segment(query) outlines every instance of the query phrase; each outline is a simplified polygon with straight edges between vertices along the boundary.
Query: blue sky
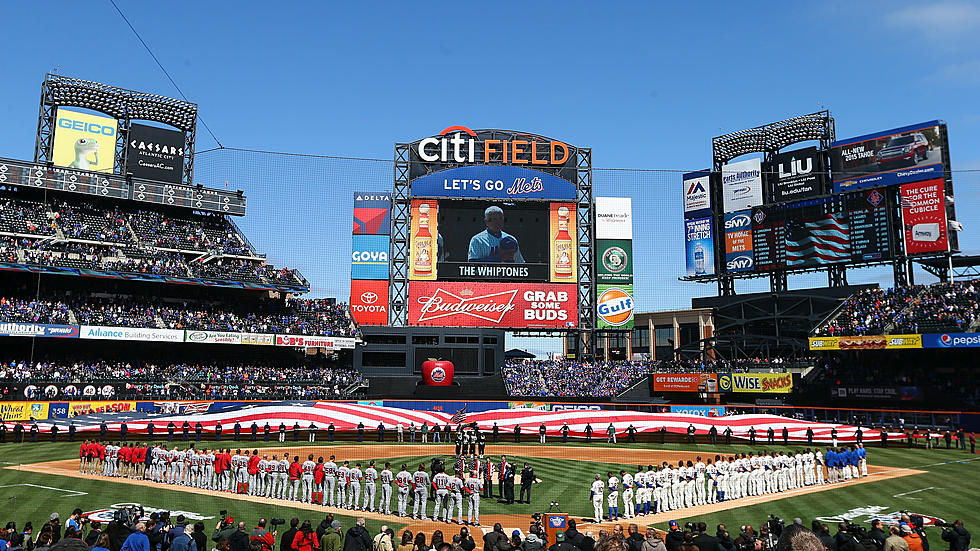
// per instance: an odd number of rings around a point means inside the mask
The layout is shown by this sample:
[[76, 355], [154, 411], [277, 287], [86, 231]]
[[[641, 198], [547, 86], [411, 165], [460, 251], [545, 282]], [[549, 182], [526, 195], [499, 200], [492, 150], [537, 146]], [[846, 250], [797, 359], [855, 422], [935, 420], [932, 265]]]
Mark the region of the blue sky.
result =
[[[940, 117], [949, 124], [953, 170], [980, 169], [980, 106], [980, 4], [964, 2], [601, 3], [593, 2], [410, 3], [240, 2], [117, 2], [225, 146], [300, 153], [391, 159], [393, 143], [433, 134], [450, 125], [532, 131], [592, 149], [595, 167], [690, 170], [709, 166], [712, 136], [826, 108], [832, 110], [839, 139]], [[250, 213], [241, 224], [254, 243], [276, 263], [299, 267], [313, 282], [317, 293], [345, 297], [347, 290], [351, 190], [390, 188], [391, 168], [381, 163], [310, 160], [214, 152], [199, 156], [198, 177], [205, 184], [245, 189]], [[166, 95], [178, 94], [107, 0], [88, 2], [20, 2], [5, 5], [0, 156], [23, 159], [32, 157], [40, 81], [48, 71]], [[679, 174], [598, 172], [598, 193], [635, 198], [638, 302], [643, 310], [687, 307], [691, 296], [713, 293], [714, 287], [676, 282], [683, 268]], [[978, 173], [954, 175], [963, 250], [978, 251]], [[890, 271], [852, 271], [850, 282], [890, 281]], [[790, 279], [791, 288], [827, 282], [821, 277]], [[218, 145], [200, 126], [198, 151]], [[761, 283], [739, 285], [739, 293], [765, 289]]]

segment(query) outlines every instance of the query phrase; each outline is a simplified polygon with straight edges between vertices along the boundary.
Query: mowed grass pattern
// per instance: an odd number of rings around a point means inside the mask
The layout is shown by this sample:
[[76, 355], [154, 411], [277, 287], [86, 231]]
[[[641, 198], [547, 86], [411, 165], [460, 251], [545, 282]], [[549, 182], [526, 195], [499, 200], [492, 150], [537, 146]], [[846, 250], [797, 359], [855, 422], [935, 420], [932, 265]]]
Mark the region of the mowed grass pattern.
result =
[[[927, 473], [750, 505], [695, 518], [687, 517], [679, 510], [677, 520], [703, 521], [712, 526], [725, 522], [734, 536], [740, 524], [749, 523], [757, 526], [772, 513], [790, 522], [793, 517], [801, 517], [807, 524], [816, 517], [836, 517], [853, 509], [871, 506], [883, 507], [886, 513], [906, 509], [947, 519], [963, 518], [968, 527], [980, 525], [980, 509], [976, 505], [976, 496], [980, 494], [980, 457], [957, 450], [908, 449], [894, 445], [887, 449], [871, 448], [869, 454], [871, 464], [900, 468], [917, 468]], [[146, 488], [108, 482], [101, 479], [88, 480], [0, 469], [0, 486], [28, 483], [85, 492], [85, 496], [61, 497], [61, 492], [22, 486], [0, 487], [0, 499], [7, 503], [8, 519], [22, 523], [30, 519], [39, 527], [54, 510], [64, 517], [76, 506], [89, 510], [103, 508], [113, 504], [135, 502], [161, 509], [189, 511], [215, 517], [220, 509], [227, 509], [232, 516], [250, 523], [261, 516], [320, 520], [323, 514], [303, 509], [274, 506], [257, 499], [254, 503], [169, 490], [164, 486]], [[634, 473], [637, 465], [630, 461], [630, 450], [636, 448], [698, 452], [706, 458], [722, 453], [731, 454], [744, 451], [759, 452], [768, 448], [780, 450], [782, 446], [651, 444], [622, 445], [624, 462], [615, 464], [589, 461], [589, 444], [575, 443], [569, 446], [568, 459], [549, 459], [509, 454], [508, 459], [520, 468], [527, 460], [542, 483], [534, 485], [531, 504], [506, 505], [493, 500], [482, 500], [481, 514], [527, 514], [547, 510], [551, 501], [558, 501], [562, 510], [576, 517], [592, 516], [589, 487], [595, 475], [624, 468]], [[15, 464], [77, 458], [78, 443], [45, 443], [0, 445], [0, 461]], [[397, 444], [364, 443], [378, 447], [377, 462], [392, 461], [395, 470], [405, 462], [412, 471], [435, 456], [402, 455]], [[308, 446], [308, 442], [242, 442], [236, 444], [250, 448], [257, 447]], [[352, 524], [352, 515], [338, 515], [345, 528]], [[369, 529], [375, 530], [381, 522], [368, 520]], [[393, 518], [389, 525], [397, 529], [404, 525]], [[541, 445], [527, 444], [529, 455]], [[207, 521], [207, 530], [211, 530], [215, 521]], [[450, 468], [453, 458], [443, 456]], [[237, 446], [229, 440], [221, 445]], [[803, 447], [794, 445], [787, 448], [794, 450]], [[515, 489], [515, 499], [519, 494], [519, 484]], [[331, 446], [323, 441], [316, 445]]]

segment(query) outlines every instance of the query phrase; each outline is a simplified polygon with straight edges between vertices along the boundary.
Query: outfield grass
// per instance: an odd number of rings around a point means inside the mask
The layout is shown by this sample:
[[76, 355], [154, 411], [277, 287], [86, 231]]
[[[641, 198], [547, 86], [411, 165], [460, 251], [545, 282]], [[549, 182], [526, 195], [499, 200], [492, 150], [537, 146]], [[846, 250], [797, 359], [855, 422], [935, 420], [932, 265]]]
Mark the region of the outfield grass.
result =
[[[854, 509], [878, 506], [884, 514], [905, 509], [950, 520], [961, 517], [969, 526], [980, 526], [980, 510], [976, 506], [976, 497], [980, 492], [980, 457], [955, 450], [931, 450], [891, 447], [887, 449], [872, 448], [868, 453], [871, 464], [897, 468], [918, 468], [929, 473], [880, 481], [732, 509], [696, 518], [686, 518], [679, 512], [677, 520], [703, 521], [711, 525], [724, 522], [734, 534], [739, 524], [748, 523], [758, 525], [771, 513], [790, 521], [794, 517], [802, 517], [807, 524], [815, 517], [835, 518]], [[164, 485], [150, 489], [122, 484], [0, 469], [0, 499], [7, 503], [7, 520], [32, 520], [37, 527], [55, 510], [64, 518], [76, 506], [90, 511], [115, 504], [133, 502], [160, 509], [189, 511], [206, 516], [217, 516], [218, 510], [227, 509], [232, 516], [250, 523], [260, 516], [297, 517], [317, 520], [323, 516], [313, 511], [199, 495], [167, 489]], [[574, 443], [568, 460], [539, 458], [510, 454], [508, 459], [519, 466], [525, 461], [530, 462], [542, 483], [534, 486], [532, 504], [505, 505], [492, 500], [483, 500], [481, 514], [513, 514], [524, 515], [547, 510], [550, 501], [559, 501], [562, 510], [576, 516], [591, 516], [592, 508], [589, 498], [589, 486], [595, 474], [625, 468], [632, 471], [636, 465], [630, 461], [629, 449], [636, 448], [700, 452], [705, 457], [751, 450], [760, 451], [767, 447], [691, 445], [673, 443], [616, 445], [623, 448], [623, 465], [588, 461], [589, 445]], [[24, 463], [77, 458], [78, 443], [0, 444], [0, 462]], [[378, 447], [377, 461], [390, 460], [397, 467], [405, 462], [412, 471], [420, 463], [427, 463], [432, 456], [401, 455], [397, 444], [364, 442]], [[228, 440], [221, 445], [250, 448], [308, 446], [308, 442], [235, 442]], [[32, 484], [87, 493], [82, 496], [66, 496], [64, 492], [16, 484]], [[352, 445], [352, 442], [316, 442], [318, 446]], [[345, 528], [352, 524], [351, 517], [338, 516]], [[382, 523], [368, 520], [369, 530], [375, 530]], [[541, 444], [527, 443], [528, 454]], [[394, 528], [399, 529], [403, 523], [387, 522]], [[609, 447], [602, 440], [591, 445]], [[210, 531], [215, 521], [210, 519], [206, 524]], [[665, 523], [657, 523], [657, 528], [666, 528]], [[515, 527], [526, 528], [525, 522]]]

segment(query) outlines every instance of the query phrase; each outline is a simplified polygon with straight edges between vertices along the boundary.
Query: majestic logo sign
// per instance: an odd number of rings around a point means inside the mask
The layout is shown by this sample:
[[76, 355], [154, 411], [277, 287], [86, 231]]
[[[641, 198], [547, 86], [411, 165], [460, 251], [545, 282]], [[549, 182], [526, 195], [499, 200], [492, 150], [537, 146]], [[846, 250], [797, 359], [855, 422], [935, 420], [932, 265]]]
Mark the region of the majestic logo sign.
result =
[[419, 158], [425, 162], [449, 162], [474, 164], [478, 162], [486, 164], [498, 162], [515, 165], [564, 165], [569, 159], [568, 146], [561, 141], [540, 142], [536, 139], [524, 140], [511, 140], [489, 139], [481, 141], [483, 156], [478, 161], [477, 154], [477, 133], [464, 126], [456, 125], [445, 128], [437, 137], [425, 138], [419, 141], [416, 150]]
[[684, 208], [685, 216], [694, 216], [711, 208], [711, 203], [709, 191], [710, 179], [710, 171], [700, 171], [683, 175], [684, 199]]

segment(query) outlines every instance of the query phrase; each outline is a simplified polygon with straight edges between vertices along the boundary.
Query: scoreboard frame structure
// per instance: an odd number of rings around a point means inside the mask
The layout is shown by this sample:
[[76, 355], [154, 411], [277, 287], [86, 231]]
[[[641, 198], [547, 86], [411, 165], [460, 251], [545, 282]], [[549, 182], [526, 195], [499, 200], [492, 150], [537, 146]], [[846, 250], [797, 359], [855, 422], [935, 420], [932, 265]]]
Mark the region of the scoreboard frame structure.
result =
[[[827, 272], [828, 287], [843, 287], [848, 285], [846, 275], [847, 269], [877, 265], [892, 265], [895, 287], [914, 285], [912, 262], [935, 264], [940, 260], [948, 264], [955, 250], [956, 237], [954, 232], [948, 232], [950, 245], [947, 251], [910, 256], [906, 254], [902, 237], [899, 185], [864, 188], [860, 191], [879, 190], [887, 197], [888, 233], [891, 256], [885, 260], [849, 261], [824, 265], [791, 267], [786, 266], [766, 271], [728, 271], [725, 262], [725, 212], [721, 179], [723, 164], [746, 154], [762, 153], [763, 173], [768, 179], [775, 159], [782, 149], [801, 142], [818, 142], [817, 150], [827, 174], [825, 180], [827, 188], [823, 193], [807, 198], [816, 201], [838, 200], [844, 203], [853, 191], [831, 192], [830, 157], [832, 143], [836, 140], [835, 119], [825, 110], [715, 137], [712, 141], [712, 168], [710, 174], [710, 204], [721, 207], [712, 209], [711, 215], [714, 241], [715, 274], [684, 276], [679, 280], [717, 284], [718, 296], [735, 296], [735, 280], [769, 277], [771, 293], [788, 291], [788, 274]], [[939, 120], [944, 189], [947, 196], [952, 196], [952, 183], [947, 132], [944, 124]], [[779, 209], [800, 201], [774, 201], [775, 194], [769, 189], [762, 206]], [[945, 280], [950, 270], [936, 270], [938, 277]], [[764, 189], [770, 184], [764, 181]]]
[[[525, 333], [550, 334], [586, 333], [591, 335], [596, 329], [595, 225], [595, 203], [593, 193], [593, 181], [591, 149], [566, 144], [571, 160], [560, 166], [533, 166], [534, 170], [550, 174], [570, 182], [575, 186], [576, 226], [575, 244], [577, 251], [577, 325], [572, 328], [512, 328]], [[460, 166], [474, 166], [474, 163], [440, 162], [421, 163], [415, 151], [422, 139], [442, 137], [437, 135], [409, 142], [395, 143], [393, 185], [391, 199], [391, 213], [389, 287], [389, 326], [409, 326], [409, 301], [412, 182], [421, 176]], [[476, 136], [487, 139], [508, 141], [534, 139], [545, 141], [555, 141], [548, 137], [528, 132], [497, 129], [481, 129], [473, 131]], [[487, 166], [507, 165], [501, 158], [494, 158]], [[477, 141], [476, 157], [483, 158], [482, 141]]]

